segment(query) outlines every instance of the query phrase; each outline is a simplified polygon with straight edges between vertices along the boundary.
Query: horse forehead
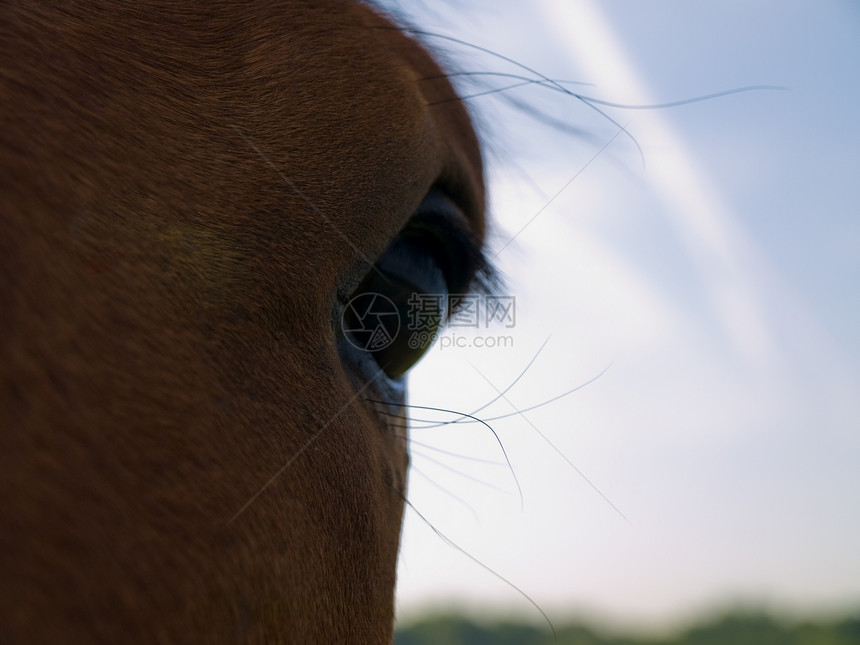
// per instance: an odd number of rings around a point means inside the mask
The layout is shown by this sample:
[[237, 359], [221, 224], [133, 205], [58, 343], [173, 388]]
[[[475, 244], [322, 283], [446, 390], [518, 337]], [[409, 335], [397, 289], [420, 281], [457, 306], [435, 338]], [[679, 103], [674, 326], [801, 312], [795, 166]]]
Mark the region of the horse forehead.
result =
[[[160, 11], [133, 10], [129, 4], [100, 10], [98, 1], [57, 9], [41, 8], [15, 22], [32, 55], [55, 68], [38, 85], [60, 87], [86, 110], [67, 113], [68, 129], [80, 131], [81, 147], [93, 147], [87, 130], [100, 131], [98, 146], [116, 167], [125, 158], [140, 162], [139, 153], [164, 157], [158, 166], [199, 165], [200, 171], [188, 176], [190, 181], [208, 171], [224, 175], [218, 159], [235, 157], [236, 127], [257, 144], [260, 155], [298, 182], [316, 186], [331, 199], [354, 200], [356, 191], [379, 198], [406, 185], [422, 186], [444, 174], [471, 194], [475, 212], [483, 210], [482, 160], [470, 118], [436, 61], [421, 45], [369, 5], [351, 0], [307, 0], [281, 4], [253, 1], [245, 3], [225, 2], [197, 7], [156, 1]], [[257, 173], [261, 183], [272, 179]], [[212, 152], [202, 159], [200, 149]]]
[[483, 165], [478, 141], [469, 115], [441, 67], [420, 43], [364, 3], [311, 3], [314, 9], [298, 18], [286, 10], [252, 26], [238, 36], [246, 58], [262, 63], [243, 69], [240, 84], [251, 83], [256, 100], [250, 105], [242, 101], [245, 135], [257, 144], [245, 154], [256, 158], [263, 192], [278, 195], [292, 232], [341, 245], [344, 239], [365, 258], [375, 258], [410, 216], [432, 185], [442, 185], [458, 202], [478, 238], [482, 238], [484, 223]]
[[[196, 216], [233, 233], [262, 240], [294, 238], [318, 246], [320, 255], [336, 263], [344, 251], [372, 260], [404, 223], [432, 185], [442, 183], [459, 199], [479, 238], [483, 228], [483, 178], [479, 146], [467, 112], [437, 64], [421, 45], [364, 3], [328, 0], [285, 3], [233, 2], [196, 6], [164, 2], [157, 13], [119, 4], [104, 12], [95, 1], [52, 10], [47, 6], [28, 9], [13, 28], [20, 30], [20, 48], [40, 62], [27, 84], [72, 100], [45, 110], [37, 93], [23, 97], [16, 112], [23, 126], [58, 134], [26, 142], [33, 158], [57, 171], [31, 174], [33, 183], [44, 177], [45, 186], [29, 193], [61, 194], [77, 217], [118, 211], [136, 214], [111, 225], [115, 228], [144, 219], [160, 226], [199, 229]], [[284, 267], [293, 259], [297, 269], [305, 267], [306, 245], [282, 245]], [[183, 242], [183, 236], [173, 232], [168, 239]]]
[[[352, 203], [364, 196], [381, 199], [410, 183], [425, 188], [441, 172], [446, 152], [444, 126], [421, 91], [421, 78], [432, 73], [431, 62], [415, 43], [394, 33], [384, 24], [371, 25], [346, 23], [324, 31], [300, 31], [284, 42], [284, 58], [290, 61], [269, 82], [263, 81], [256, 86], [262, 100], [251, 109], [249, 126], [265, 138], [269, 132], [275, 137], [265, 141], [276, 163], [293, 173], [292, 178], [305, 182], [308, 196], [327, 201], [343, 200]], [[268, 129], [265, 124], [274, 113], [280, 121], [280, 129]]]
[[309, 191], [319, 188], [318, 198], [325, 202], [343, 201], [361, 208], [361, 199], [403, 201], [403, 192], [412, 193], [413, 204], [402, 204], [408, 214], [432, 183], [442, 180], [463, 197], [465, 211], [475, 220], [475, 229], [482, 228], [483, 194], [482, 158], [469, 116], [441, 68], [421, 44], [366, 5], [347, 2], [321, 16], [326, 28], [286, 25], [292, 32], [270, 45], [283, 48], [281, 55], [271, 56], [269, 61], [285, 61], [279, 72], [260, 82], [256, 89], [264, 99], [255, 107], [256, 116], [280, 114], [283, 126], [271, 146], [299, 179], [308, 178]]

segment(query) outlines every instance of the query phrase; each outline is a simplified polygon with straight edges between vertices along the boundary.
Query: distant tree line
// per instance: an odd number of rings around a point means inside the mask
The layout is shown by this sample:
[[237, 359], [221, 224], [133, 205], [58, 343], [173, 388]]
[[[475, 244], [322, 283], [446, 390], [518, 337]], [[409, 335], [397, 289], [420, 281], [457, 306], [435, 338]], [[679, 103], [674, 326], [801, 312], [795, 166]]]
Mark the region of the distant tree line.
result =
[[663, 637], [609, 634], [583, 624], [555, 625], [556, 636], [546, 627], [514, 622], [486, 622], [453, 615], [440, 615], [425, 618], [396, 630], [394, 645], [860, 645], [860, 610], [855, 615], [839, 619], [816, 621], [787, 621], [777, 619], [763, 612], [734, 612], [710, 619], [684, 629], [669, 637]]

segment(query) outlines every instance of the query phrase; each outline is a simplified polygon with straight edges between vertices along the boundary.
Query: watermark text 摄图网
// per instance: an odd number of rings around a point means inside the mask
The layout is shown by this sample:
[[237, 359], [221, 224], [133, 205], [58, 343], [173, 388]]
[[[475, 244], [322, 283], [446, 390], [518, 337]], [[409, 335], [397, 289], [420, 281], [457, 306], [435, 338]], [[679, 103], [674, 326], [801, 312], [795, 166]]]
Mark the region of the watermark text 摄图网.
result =
[[513, 328], [516, 323], [516, 297], [510, 295], [464, 294], [460, 295], [412, 293], [408, 301], [408, 314], [407, 329], [414, 331], [423, 331], [439, 328], [446, 315], [450, 314], [446, 322], [447, 327], [478, 328], [498, 325], [506, 328]]
[[[513, 328], [516, 323], [516, 296], [479, 294], [450, 295], [444, 294], [425, 294], [413, 293], [409, 299], [408, 343], [411, 349], [427, 348], [438, 341], [440, 349], [457, 348], [484, 348], [513, 347], [513, 337], [508, 335], [458, 335], [457, 330], [478, 329], [496, 327]], [[451, 312], [443, 327], [441, 323], [446, 312]]]

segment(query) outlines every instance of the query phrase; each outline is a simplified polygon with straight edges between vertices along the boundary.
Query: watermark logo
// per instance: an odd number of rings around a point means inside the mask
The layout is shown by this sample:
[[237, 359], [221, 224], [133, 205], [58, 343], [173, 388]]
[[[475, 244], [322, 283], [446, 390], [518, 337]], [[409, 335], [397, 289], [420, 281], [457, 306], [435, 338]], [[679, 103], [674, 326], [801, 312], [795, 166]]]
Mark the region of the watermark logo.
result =
[[[348, 341], [359, 349], [371, 352], [383, 350], [395, 342], [404, 322], [409, 334], [406, 340], [410, 349], [427, 348], [441, 338], [446, 339], [440, 333], [446, 329], [483, 328], [498, 326], [510, 329], [516, 326], [516, 296], [473, 294], [456, 295], [440, 294], [412, 293], [401, 311], [391, 299], [380, 293], [368, 292], [357, 295], [348, 302], [342, 317], [342, 324]], [[478, 337], [465, 346], [463, 337], [454, 335], [458, 342], [450, 341], [449, 347], [499, 347], [512, 346], [513, 338], [507, 336], [484, 342]], [[401, 313], [405, 313], [406, 320], [401, 320]]]
[[392, 300], [382, 294], [369, 292], [357, 295], [347, 303], [342, 316], [342, 325], [347, 339], [351, 344], [359, 349], [372, 352], [384, 349], [393, 343], [400, 330], [400, 316], [396, 306]]

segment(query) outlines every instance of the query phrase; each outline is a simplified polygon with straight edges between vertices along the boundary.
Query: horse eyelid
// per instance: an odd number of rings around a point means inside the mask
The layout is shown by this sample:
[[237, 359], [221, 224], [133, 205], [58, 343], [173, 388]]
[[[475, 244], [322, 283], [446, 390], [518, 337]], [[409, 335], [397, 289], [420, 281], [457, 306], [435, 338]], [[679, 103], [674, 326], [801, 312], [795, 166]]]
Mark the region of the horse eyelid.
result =
[[467, 220], [455, 203], [445, 195], [432, 190], [400, 236], [406, 239], [420, 239], [425, 246], [436, 246], [435, 255], [445, 256], [438, 259], [449, 280], [449, 292], [462, 294], [474, 292], [492, 294], [497, 292], [500, 284], [499, 274], [485, 254], [482, 243], [470, 229]]

